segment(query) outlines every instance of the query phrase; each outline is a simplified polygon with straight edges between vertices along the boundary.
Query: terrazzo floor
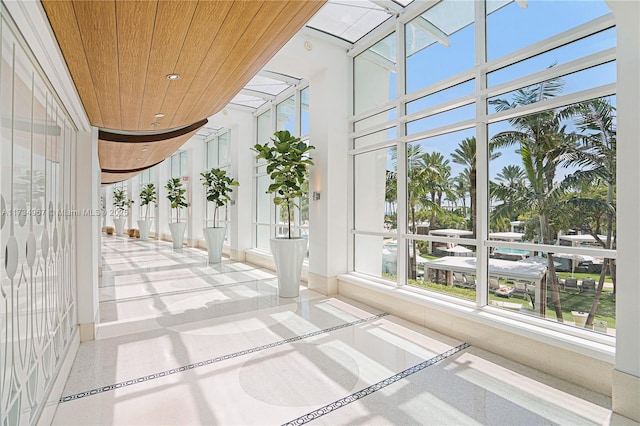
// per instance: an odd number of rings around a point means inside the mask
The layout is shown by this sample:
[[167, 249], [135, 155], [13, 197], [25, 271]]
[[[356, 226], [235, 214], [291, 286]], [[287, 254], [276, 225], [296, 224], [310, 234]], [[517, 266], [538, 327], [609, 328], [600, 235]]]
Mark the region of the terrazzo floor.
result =
[[302, 287], [299, 298], [278, 298], [274, 272], [224, 258], [222, 264], [207, 264], [206, 251], [190, 248], [173, 250], [170, 243], [112, 236], [103, 238], [103, 275], [100, 286], [100, 323], [95, 341], [81, 344], [52, 424], [59, 425], [215, 425], [270, 425], [311, 423], [321, 425], [451, 425], [474, 424], [497, 425], [595, 425], [610, 424], [630, 425], [635, 423], [611, 413], [611, 399], [565, 382], [341, 296], [324, 296]]

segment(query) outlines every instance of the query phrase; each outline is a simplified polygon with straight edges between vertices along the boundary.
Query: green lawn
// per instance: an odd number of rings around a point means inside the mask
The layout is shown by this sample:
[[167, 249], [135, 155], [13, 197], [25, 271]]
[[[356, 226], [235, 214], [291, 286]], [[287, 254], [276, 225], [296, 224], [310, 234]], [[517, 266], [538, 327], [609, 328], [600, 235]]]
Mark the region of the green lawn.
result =
[[[561, 306], [564, 320], [570, 322], [575, 321], [570, 311], [589, 312], [595, 293], [584, 293], [566, 292], [560, 289], [560, 294]], [[475, 301], [476, 295], [475, 290], [448, 286], [431, 282], [426, 282], [415, 280], [409, 280], [409, 284], [414, 286], [431, 290], [468, 300]], [[610, 292], [605, 291], [602, 295], [596, 313], [595, 319], [606, 321], [609, 328], [615, 328], [615, 299]], [[524, 310], [532, 310], [528, 297], [526, 300], [521, 297], [516, 296], [508, 298], [497, 296], [491, 292], [488, 299], [491, 300], [521, 304]], [[556, 320], [555, 310], [552, 304], [548, 304], [546, 311], [546, 318]]]

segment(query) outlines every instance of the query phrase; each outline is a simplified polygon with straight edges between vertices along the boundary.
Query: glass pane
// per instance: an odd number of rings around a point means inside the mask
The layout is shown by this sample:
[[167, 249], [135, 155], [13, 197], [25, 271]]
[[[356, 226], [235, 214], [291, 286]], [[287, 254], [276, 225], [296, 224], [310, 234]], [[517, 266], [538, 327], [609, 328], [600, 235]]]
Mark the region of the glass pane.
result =
[[396, 148], [392, 147], [356, 155], [354, 172], [355, 180], [355, 229], [376, 232], [395, 230], [397, 223], [397, 186], [396, 163]]
[[393, 33], [364, 52], [356, 57], [354, 61], [354, 114], [358, 114], [365, 111], [386, 103], [396, 97], [396, 35]]
[[230, 137], [230, 133], [228, 132], [219, 136], [218, 141], [219, 147], [219, 158], [218, 165], [228, 164], [230, 160], [228, 152]]
[[[491, 258], [489, 266], [489, 305], [555, 321], [561, 316], [565, 324], [590, 329], [602, 333], [615, 335], [616, 320], [615, 309], [614, 283], [615, 277], [611, 275], [611, 265], [615, 265], [615, 259], [595, 258], [590, 256], [564, 253], [528, 252], [518, 261]], [[497, 247], [493, 251], [503, 251], [516, 250]], [[594, 316], [589, 320], [589, 312], [594, 309]], [[550, 254], [553, 264], [553, 272], [550, 262]], [[600, 297], [596, 297], [599, 291]]]
[[408, 225], [410, 233], [425, 234], [439, 229], [468, 230], [475, 236], [476, 180], [476, 148], [475, 129], [468, 129], [418, 141], [407, 146], [407, 181]]
[[396, 118], [396, 111], [395, 107], [390, 109], [376, 114], [358, 121], [354, 123], [354, 131], [358, 131], [390, 121]]
[[397, 131], [395, 126], [391, 128], [376, 132], [365, 136], [359, 137], [354, 139], [354, 148], [360, 148], [372, 145], [378, 143], [384, 142], [395, 139], [397, 136]]
[[[494, 3], [504, 3], [500, 0], [487, 0], [487, 7], [487, 52], [489, 61], [497, 58], [553, 36], [611, 12], [604, 1], [560, 1], [530, 0], [526, 2], [511, 2], [503, 7], [493, 6]], [[517, 34], [517, 36], [504, 36], [509, 34]]]
[[393, 281], [397, 281], [397, 241], [394, 239], [375, 236], [363, 235], [355, 235], [355, 260], [354, 267], [355, 271], [381, 278]]
[[491, 113], [519, 107], [558, 96], [573, 93], [606, 84], [613, 83], [616, 81], [616, 64], [614, 61], [564, 76], [493, 97], [488, 99], [489, 111]]
[[180, 153], [180, 176], [187, 176], [188, 172], [187, 167], [187, 151], [184, 151]]
[[269, 142], [274, 132], [271, 119], [271, 110], [269, 110], [257, 117], [257, 143], [264, 144]]
[[451, 76], [473, 68], [475, 62], [474, 11], [474, 1], [445, 0], [440, 3], [406, 25], [406, 51], [407, 55], [406, 74], [406, 81], [407, 93], [426, 87]]
[[456, 99], [474, 93], [475, 89], [475, 81], [473, 79], [437, 92], [411, 102], [407, 104], [407, 113], [410, 114], [444, 103], [455, 100]]
[[270, 251], [271, 228], [267, 225], [262, 226], [257, 224], [256, 229], [256, 247], [265, 250]]
[[[477, 259], [474, 245], [462, 245], [451, 243], [436, 243], [424, 241], [413, 241], [409, 248], [408, 277], [407, 284], [471, 301], [476, 301], [476, 288], [479, 283], [476, 276]], [[426, 254], [430, 250], [443, 254], [438, 255]], [[439, 246], [443, 250], [434, 250], [435, 245]], [[413, 244], [415, 244], [415, 257]]]
[[256, 223], [269, 224], [271, 219], [271, 214], [270, 212], [272, 208], [271, 196], [266, 192], [270, 183], [270, 178], [266, 175], [256, 177]]
[[180, 177], [180, 165], [179, 156], [178, 154], [174, 154], [171, 158], [171, 177], [175, 178]]
[[308, 87], [300, 91], [301, 105], [301, 137], [307, 136], [309, 133], [309, 89]]
[[218, 153], [216, 148], [216, 144], [217, 142], [215, 138], [214, 139], [208, 142], [207, 143], [207, 169], [210, 169], [217, 166], [218, 162]]
[[489, 88], [536, 72], [542, 71], [554, 65], [558, 65], [596, 53], [616, 46], [616, 29], [612, 28], [563, 46], [495, 71], [487, 74]]
[[295, 106], [294, 97], [292, 96], [287, 99], [276, 106], [276, 130], [288, 130], [291, 134], [295, 134]]
[[[493, 208], [490, 215], [491, 232], [512, 232], [515, 224], [522, 236], [518, 241], [554, 244], [564, 235], [579, 234], [604, 235], [611, 224], [610, 232], [615, 229], [616, 177], [616, 120], [615, 97], [606, 97], [496, 123], [489, 125], [491, 142], [502, 155], [489, 163], [490, 186]], [[561, 185], [565, 190], [559, 194], [557, 189]]]
[[408, 136], [416, 133], [441, 127], [475, 118], [476, 112], [475, 103], [457, 108], [407, 123], [406, 128]]

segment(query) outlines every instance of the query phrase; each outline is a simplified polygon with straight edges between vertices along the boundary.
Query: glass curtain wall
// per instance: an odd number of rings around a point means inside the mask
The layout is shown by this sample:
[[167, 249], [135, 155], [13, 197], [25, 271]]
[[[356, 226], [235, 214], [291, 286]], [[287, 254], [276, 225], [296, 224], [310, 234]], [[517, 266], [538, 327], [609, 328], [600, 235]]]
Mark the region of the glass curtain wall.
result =
[[[186, 191], [187, 203], [191, 206], [191, 192], [189, 187], [190, 181], [190, 176], [188, 176], [187, 162], [188, 158], [188, 151], [181, 151], [172, 155], [169, 162], [170, 170], [170, 177], [180, 179], [183, 185], [183, 187]], [[171, 208], [170, 203], [167, 204], [170, 210], [169, 216], [170, 220], [169, 222], [186, 222], [187, 224], [186, 234], [188, 235], [189, 230], [188, 229], [189, 225], [188, 214], [187, 208], [181, 208], [179, 212], [175, 209]]]
[[604, 1], [546, 2], [443, 0], [408, 18], [400, 15], [394, 31], [370, 46], [356, 46], [353, 67], [353, 105], [351, 149], [354, 165], [354, 270], [399, 285], [409, 285], [464, 304], [493, 307], [615, 335], [615, 297], [616, 103], [615, 22]]
[[156, 191], [156, 195], [158, 192], [156, 177], [156, 166], [148, 169], [141, 172], [138, 179], [138, 191], [133, 195], [137, 195], [137, 200], [134, 196], [134, 199], [139, 207], [138, 213], [139, 219], [147, 219], [151, 220], [155, 219], [156, 215], [157, 199], [157, 194], [156, 197], [156, 203], [153, 203], [146, 206], [140, 206], [140, 193], [145, 186], [149, 184], [154, 184]]
[[[229, 130], [219, 133], [210, 140], [206, 142], [206, 170], [210, 170], [216, 168], [229, 171], [231, 162], [229, 155], [230, 132]], [[228, 236], [230, 221], [229, 206], [227, 205], [218, 208], [217, 221], [217, 225], [214, 221], [215, 208], [214, 203], [206, 201], [206, 192], [203, 195], [204, 198], [203, 203], [205, 207], [205, 227], [226, 226], [227, 233], [225, 236], [225, 244], [229, 244]]]
[[[274, 105], [269, 109], [257, 116], [257, 143], [263, 144], [271, 140], [275, 131], [282, 130], [288, 130], [291, 134], [309, 142], [309, 90], [307, 86], [306, 88], [295, 90], [294, 94]], [[255, 218], [255, 248], [270, 251], [270, 238], [286, 236], [288, 232], [286, 210], [274, 205], [272, 199], [272, 195], [265, 193], [271, 183], [263, 160], [256, 163], [255, 174], [256, 203]], [[308, 188], [304, 191], [308, 194], [295, 202], [300, 209], [294, 209], [292, 225], [292, 235], [308, 238], [309, 220], [309, 209]]]

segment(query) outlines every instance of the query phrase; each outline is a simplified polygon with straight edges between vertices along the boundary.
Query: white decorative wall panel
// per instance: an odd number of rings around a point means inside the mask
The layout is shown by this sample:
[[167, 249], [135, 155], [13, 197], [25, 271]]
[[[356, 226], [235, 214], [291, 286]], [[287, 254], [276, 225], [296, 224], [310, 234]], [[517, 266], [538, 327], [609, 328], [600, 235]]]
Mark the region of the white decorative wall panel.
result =
[[77, 131], [34, 60], [4, 11], [0, 9], [1, 18], [0, 109], [1, 125], [0, 140], [0, 206], [1, 210], [0, 233], [0, 408], [0, 426], [35, 424], [67, 350], [76, 326], [76, 296], [74, 232], [75, 224], [74, 156]]

